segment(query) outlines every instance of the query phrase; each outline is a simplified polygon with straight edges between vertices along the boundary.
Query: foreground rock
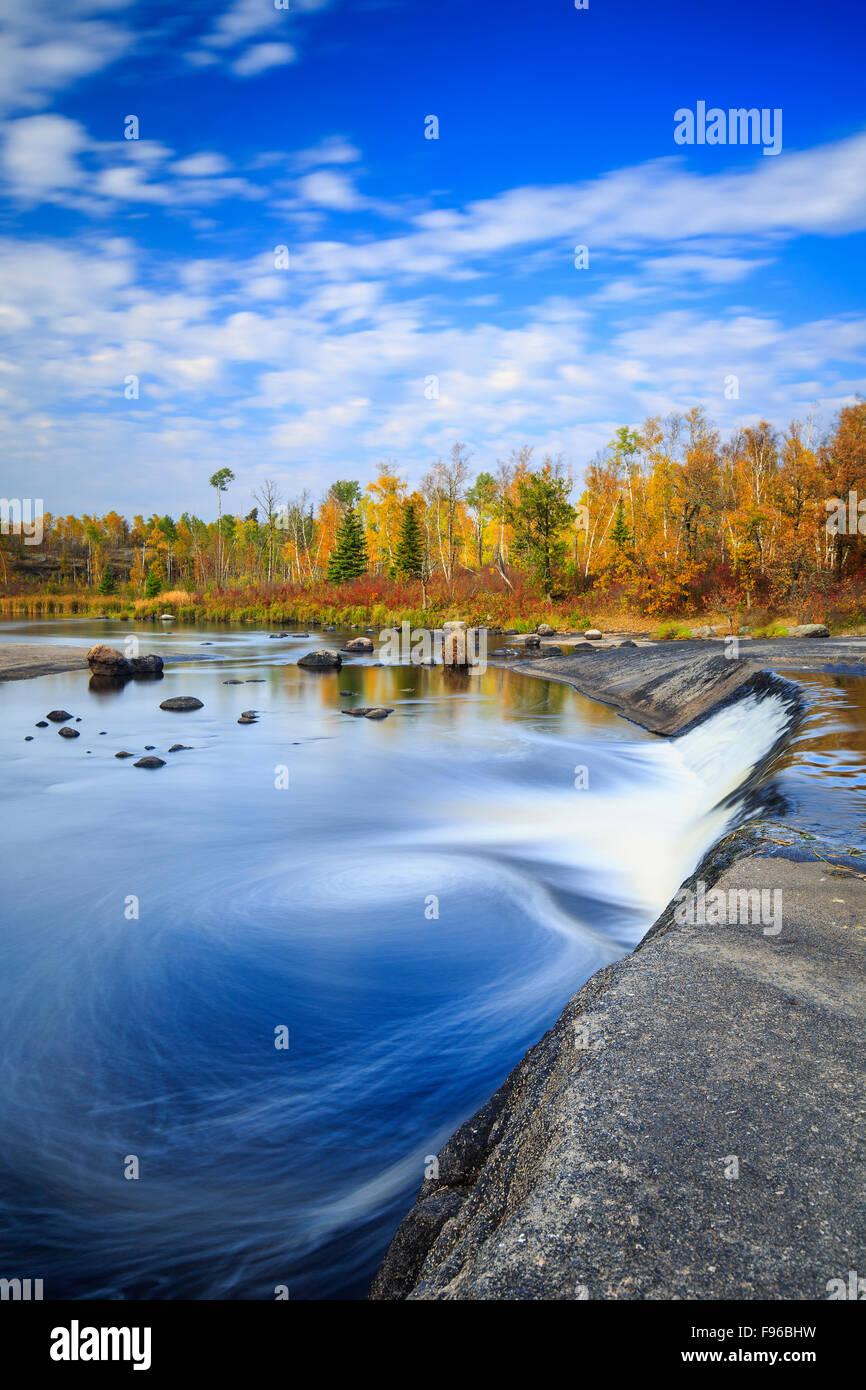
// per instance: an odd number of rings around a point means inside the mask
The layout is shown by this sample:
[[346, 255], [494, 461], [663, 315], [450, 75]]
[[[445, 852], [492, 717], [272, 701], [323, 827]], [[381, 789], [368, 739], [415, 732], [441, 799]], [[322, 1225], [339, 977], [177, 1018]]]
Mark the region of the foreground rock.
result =
[[149, 757], [138, 759], [133, 765], [133, 767], [154, 769], [165, 766], [165, 761], [157, 757]]
[[306, 654], [298, 659], [297, 665], [306, 669], [339, 669], [342, 665], [342, 659], [339, 653], [328, 649], [321, 649]]
[[172, 697], [161, 702], [159, 708], [166, 711], [191, 711], [203, 708], [203, 702], [195, 697]]
[[162, 658], [154, 653], [139, 657], [128, 658], [118, 649], [103, 645], [96, 645], [87, 651], [87, 660], [93, 674], [97, 676], [108, 676], [117, 679], [127, 679], [139, 676], [154, 676], [162, 674], [164, 665]]
[[67, 739], [79, 738], [80, 732], [69, 727], [63, 727], [58, 730], [59, 735]]
[[494, 1097], [451, 1138], [439, 1155], [439, 1178], [424, 1182], [417, 1202], [398, 1230], [370, 1292], [370, 1298], [426, 1300], [725, 1299], [827, 1299], [827, 1282], [862, 1267], [862, 1133], [864, 976], [862, 935], [853, 928], [866, 919], [866, 882], [850, 874], [814, 862], [758, 857], [776, 848], [740, 831], [707, 859], [696, 877], [730, 892], [759, 889], [783, 893], [783, 928], [778, 936], [767, 936], [760, 924], [677, 926], [670, 909], [630, 957], [600, 971], [575, 995], [551, 1031], [520, 1062]]
[[52, 710], [46, 716], [47, 720], [57, 723], [65, 723], [74, 717], [66, 710]]

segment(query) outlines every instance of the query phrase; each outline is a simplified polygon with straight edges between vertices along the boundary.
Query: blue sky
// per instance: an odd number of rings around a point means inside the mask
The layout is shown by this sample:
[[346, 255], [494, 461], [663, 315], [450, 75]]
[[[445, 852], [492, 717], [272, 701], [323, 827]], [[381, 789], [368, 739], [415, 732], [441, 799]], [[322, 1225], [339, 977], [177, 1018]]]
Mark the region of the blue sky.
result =
[[[778, 425], [812, 415], [819, 429], [865, 385], [866, 99], [862, 77], [864, 18], [855, 3], [681, 5], [591, 0], [587, 11], [566, 0], [424, 4], [387, 0], [233, 0], [176, 5], [74, 0], [59, 8], [1, 0], [0, 427], [3, 433], [2, 495], [41, 497], [48, 511], [212, 511], [208, 474], [227, 465], [238, 475], [226, 505], [246, 512], [252, 489], [271, 476], [287, 496], [320, 495], [336, 476], [370, 480], [380, 460], [393, 460], [411, 483], [456, 440], [466, 441], [478, 470], [523, 444], [566, 457], [576, 475], [619, 426], [701, 403], [725, 430], [765, 415]], [[673, 141], [676, 109], [706, 106], [781, 109], [783, 150], [771, 157], [754, 145], [680, 146]], [[126, 116], [139, 118], [139, 140], [123, 139]], [[574, 246], [588, 246], [589, 267], [575, 269]], [[439, 118], [439, 139], [424, 139], [427, 116]], [[275, 247], [289, 247], [289, 268], [275, 266]], [[138, 398], [126, 398], [127, 378], [138, 378]], [[740, 394], [725, 397], [731, 374]]]

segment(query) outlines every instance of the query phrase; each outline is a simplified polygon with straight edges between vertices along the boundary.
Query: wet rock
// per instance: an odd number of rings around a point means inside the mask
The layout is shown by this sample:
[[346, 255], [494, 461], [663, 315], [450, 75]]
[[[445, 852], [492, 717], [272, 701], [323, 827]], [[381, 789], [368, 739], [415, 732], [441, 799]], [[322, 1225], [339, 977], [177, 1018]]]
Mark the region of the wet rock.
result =
[[344, 649], [346, 652], [369, 653], [373, 651], [374, 647], [372, 640], [365, 636], [352, 639], [347, 643]]
[[80, 736], [80, 732], [69, 727], [63, 727], [58, 730], [60, 736], [68, 739], [77, 738]]
[[223, 683], [229, 685], [239, 685], [245, 682], [239, 679], [230, 679], [228, 680], [224, 680]]
[[791, 637], [804, 638], [829, 638], [830, 634], [829, 630], [824, 624], [807, 624], [795, 626], [788, 630]]
[[[169, 747], [168, 752], [171, 753], [178, 751], [186, 751], [190, 749], [190, 746], [176, 743]], [[115, 756], [124, 756], [119, 754]]]
[[48, 721], [44, 720], [36, 722], [35, 727], [44, 728], [49, 727]]
[[542, 654], [549, 657], [556, 656], [562, 656], [563, 652], [561, 647], [553, 643], [542, 649]]
[[100, 736], [105, 736], [107, 733], [107, 731], [99, 731]]
[[152, 751], [155, 747], [155, 745], [145, 745], [145, 751]]
[[240, 724], [253, 724], [258, 722], [258, 713], [254, 710], [249, 710], [247, 711], [243, 711], [237, 721]]
[[118, 751], [114, 756], [118, 759], [126, 759], [134, 756], [134, 754], [127, 751]]
[[194, 697], [188, 697], [181, 696], [170, 698], [162, 702], [158, 708], [168, 711], [188, 711], [197, 710], [203, 707], [203, 702]]
[[33, 741], [34, 737], [34, 736], [30, 735], [29, 736], [25, 736], [24, 742], [25, 741]]
[[364, 717], [375, 720], [379, 720], [387, 718], [389, 714], [393, 712], [394, 709], [382, 707], [374, 707], [364, 711]]
[[265, 678], [246, 678], [243, 683], [265, 683]]
[[359, 717], [364, 716], [367, 714], [370, 707], [357, 707], [350, 709], [344, 709], [340, 712], [353, 717]]
[[165, 761], [157, 757], [147, 757], [137, 760], [134, 764], [135, 767], [146, 768], [157, 768], [165, 766]]
[[92, 673], [117, 677], [132, 675], [132, 664], [123, 653], [117, 649], [106, 645], [98, 644], [89, 649], [87, 653], [87, 660]]
[[133, 677], [142, 676], [155, 676], [163, 674], [164, 663], [162, 658], [155, 654], [148, 654], [143, 656], [130, 658], [130, 664]]
[[64, 710], [55, 710], [48, 712], [46, 719], [54, 723], [64, 723], [71, 719], [72, 715], [68, 712]]
[[339, 669], [342, 665], [342, 659], [339, 653], [328, 649], [321, 649], [306, 654], [298, 659], [297, 665], [305, 669], [316, 669], [320, 670]]
[[630, 639], [626, 639], [616, 644], [618, 648], [637, 648], [638, 644], [634, 641]]

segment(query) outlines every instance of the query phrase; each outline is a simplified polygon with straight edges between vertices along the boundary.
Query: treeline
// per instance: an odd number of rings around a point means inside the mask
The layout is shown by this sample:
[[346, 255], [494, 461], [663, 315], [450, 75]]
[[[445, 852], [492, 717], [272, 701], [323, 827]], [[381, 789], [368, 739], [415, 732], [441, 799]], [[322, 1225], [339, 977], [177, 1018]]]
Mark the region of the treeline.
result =
[[[266, 586], [314, 587], [345, 584], [365, 576], [447, 592], [469, 574], [489, 591], [531, 587], [545, 602], [562, 603], [586, 595], [648, 614], [774, 606], [812, 616], [846, 585], [859, 594], [866, 572], [866, 468], [866, 401], [846, 406], [821, 437], [809, 420], [776, 432], [766, 421], [736, 431], [724, 440], [700, 407], [681, 415], [648, 419], [639, 430], [620, 428], [609, 445], [587, 465], [579, 489], [561, 458], [536, 461], [529, 446], [516, 449], [491, 472], [471, 473], [467, 447], [456, 443], [448, 460], [435, 462], [417, 489], [410, 490], [391, 464], [382, 464], [374, 481], [336, 480], [317, 502], [308, 492], [287, 500], [272, 481], [260, 487], [247, 512], [224, 511], [223, 503], [235, 479], [227, 467], [212, 476], [218, 515], [209, 521], [193, 516], [45, 516], [42, 545], [30, 546], [13, 533], [0, 537], [0, 577], [8, 593], [35, 586], [52, 593], [75, 589], [148, 598], [170, 589], [202, 594]], [[827, 507], [840, 498], [845, 509]]]

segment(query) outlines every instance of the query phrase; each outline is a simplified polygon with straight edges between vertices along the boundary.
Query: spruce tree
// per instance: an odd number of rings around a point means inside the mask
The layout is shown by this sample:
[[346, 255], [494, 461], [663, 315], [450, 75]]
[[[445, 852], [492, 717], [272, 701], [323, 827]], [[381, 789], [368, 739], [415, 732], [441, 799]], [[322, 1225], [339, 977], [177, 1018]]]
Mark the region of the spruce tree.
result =
[[153, 598], [158, 596], [161, 590], [161, 582], [159, 576], [152, 567], [148, 571], [145, 584], [145, 598]]
[[352, 504], [346, 509], [338, 528], [335, 547], [329, 558], [327, 570], [327, 579], [331, 582], [338, 583], [355, 579], [367, 572], [368, 566], [368, 559], [365, 536], [362, 523]]
[[404, 506], [401, 524], [401, 531], [394, 558], [394, 568], [398, 576], [417, 580], [423, 578], [424, 562], [424, 548], [421, 528], [412, 502], [407, 501]]
[[103, 570], [98, 588], [98, 592], [103, 595], [109, 595], [116, 593], [116, 585], [113, 573], [110, 564], [106, 564]]
[[611, 533], [611, 542], [617, 550], [623, 551], [631, 547], [632, 541], [632, 535], [627, 523], [623, 501], [620, 496], [618, 502]]

